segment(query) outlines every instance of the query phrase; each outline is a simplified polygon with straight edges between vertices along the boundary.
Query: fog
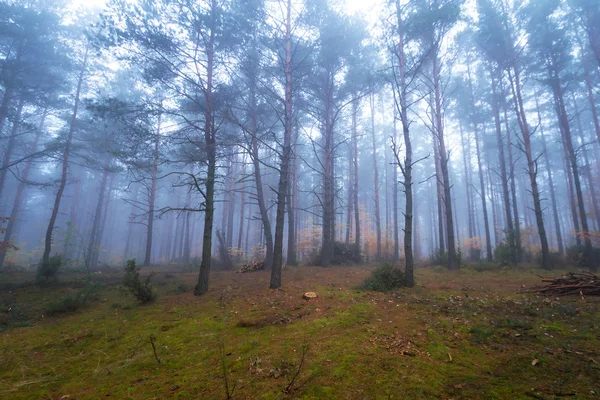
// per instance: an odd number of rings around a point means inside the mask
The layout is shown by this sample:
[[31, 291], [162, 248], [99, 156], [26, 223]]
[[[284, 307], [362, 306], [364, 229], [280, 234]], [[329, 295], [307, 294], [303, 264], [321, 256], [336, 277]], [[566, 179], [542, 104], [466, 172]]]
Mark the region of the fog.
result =
[[410, 276], [416, 263], [436, 263], [455, 269], [468, 262], [491, 261], [501, 264], [536, 263], [548, 270], [572, 254], [582, 254], [585, 264], [595, 270], [600, 218], [599, 204], [600, 74], [600, 6], [593, 0], [463, 1], [453, 0], [382, 2], [372, 8], [326, 0], [245, 1], [117, 0], [96, 3], [34, 0], [0, 2], [0, 212], [3, 239], [0, 245], [0, 271], [18, 267], [34, 271], [58, 263], [62, 269], [98, 270], [123, 266], [129, 258], [141, 265], [188, 265], [200, 274], [196, 295], [208, 290], [209, 270], [232, 269], [256, 260], [272, 270], [271, 287], [282, 285], [282, 265], [322, 265], [389, 262], [402, 266]]

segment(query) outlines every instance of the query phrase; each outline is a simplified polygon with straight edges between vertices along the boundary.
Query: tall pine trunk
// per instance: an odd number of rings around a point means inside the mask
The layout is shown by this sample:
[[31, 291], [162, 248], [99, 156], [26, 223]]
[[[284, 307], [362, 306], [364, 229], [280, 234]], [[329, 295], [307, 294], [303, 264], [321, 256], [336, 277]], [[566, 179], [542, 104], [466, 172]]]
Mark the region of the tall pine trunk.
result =
[[376, 256], [377, 260], [380, 260], [382, 255], [382, 246], [381, 244], [382, 238], [380, 212], [379, 183], [379, 175], [376, 139], [375, 128], [375, 105], [374, 92], [370, 94], [371, 121], [372, 154], [374, 173], [374, 192], [375, 212], [376, 242]]
[[353, 158], [353, 176], [354, 180], [353, 185], [353, 201], [354, 207], [355, 229], [355, 245], [357, 253], [361, 252], [360, 210], [358, 198], [359, 183], [358, 164], [358, 144], [357, 123], [358, 103], [358, 99], [354, 98], [352, 102], [352, 136]]
[[500, 176], [502, 188], [502, 194], [504, 209], [506, 224], [506, 241], [509, 248], [511, 264], [517, 264], [517, 256], [515, 240], [515, 234], [513, 220], [511, 215], [511, 211], [509, 187], [509, 178], [507, 171], [504, 149], [504, 143], [502, 135], [502, 130], [500, 118], [500, 101], [497, 87], [498, 83], [494, 76], [494, 72], [491, 73], [492, 98], [491, 103], [494, 116], [494, 122], [500, 170]]
[[456, 251], [452, 201], [451, 188], [449, 174], [449, 160], [445, 142], [444, 129], [442, 115], [441, 82], [440, 77], [440, 64], [439, 55], [436, 51], [433, 62], [433, 78], [435, 102], [435, 122], [437, 139], [439, 143], [439, 149], [440, 169], [442, 176], [442, 185], [444, 193], [444, 204], [446, 228], [448, 255], [448, 270], [455, 270], [459, 268]]
[[210, 7], [210, 32], [206, 50], [207, 62], [206, 79], [204, 95], [205, 105], [204, 116], [205, 120], [204, 129], [204, 144], [206, 147], [206, 162], [207, 166], [206, 187], [204, 200], [205, 202], [205, 209], [202, 250], [201, 262], [198, 280], [194, 290], [194, 295], [199, 296], [204, 294], [208, 291], [209, 283], [209, 275], [211, 266], [212, 254], [212, 243], [214, 212], [214, 196], [217, 164], [216, 166], [216, 139], [215, 124], [212, 106], [215, 41], [215, 35], [217, 15], [217, 0], [211, 0]]
[[531, 145], [531, 137], [530, 128], [527, 119], [522, 97], [520, 75], [518, 68], [515, 66], [512, 70], [514, 74], [509, 70], [509, 76], [515, 109], [519, 126], [521, 131], [523, 144], [527, 162], [527, 169], [530, 181], [531, 189], [531, 194], [533, 199], [536, 222], [541, 246], [542, 258], [542, 268], [547, 269], [551, 269], [551, 263], [548, 244], [543, 216], [540, 193], [537, 180], [537, 160], [533, 155], [533, 151]]
[[61, 178], [58, 190], [56, 194], [50, 219], [48, 225], [45, 237], [44, 248], [42, 259], [42, 266], [48, 265], [51, 251], [53, 233], [61, 202], [63, 193], [67, 182], [69, 161], [73, 137], [75, 130], [82, 86], [87, 67], [89, 47], [86, 47], [82, 66], [78, 78], [73, 109], [71, 116], [68, 134], [62, 160]]
[[149, 206], [148, 213], [148, 218], [146, 234], [146, 241], [145, 256], [143, 266], [149, 266], [151, 261], [153, 237], [153, 232], [157, 186], [158, 173], [159, 155], [159, 149], [161, 130], [161, 114], [158, 117], [156, 136], [154, 143], [153, 158], [151, 181], [148, 196], [148, 202]]
[[288, 197], [288, 188], [290, 175], [291, 143], [293, 117], [292, 110], [292, 56], [291, 39], [292, 31], [291, 22], [292, 0], [287, 0], [287, 11], [285, 29], [285, 69], [284, 130], [284, 137], [278, 189], [277, 196], [277, 207], [275, 236], [273, 258], [273, 264], [271, 272], [270, 288], [275, 289], [281, 287], [281, 272], [283, 261], [283, 242], [285, 218], [285, 213], [286, 197]]

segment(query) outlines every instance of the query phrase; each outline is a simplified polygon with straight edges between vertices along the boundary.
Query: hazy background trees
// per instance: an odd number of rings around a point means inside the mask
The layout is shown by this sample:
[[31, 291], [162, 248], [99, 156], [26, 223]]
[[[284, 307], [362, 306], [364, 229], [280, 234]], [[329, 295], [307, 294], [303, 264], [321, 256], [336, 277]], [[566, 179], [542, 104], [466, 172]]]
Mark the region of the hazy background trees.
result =
[[303, 263], [327, 266], [338, 263], [391, 261], [403, 265], [410, 274], [416, 261], [428, 259], [454, 270], [467, 260], [505, 263], [536, 262], [549, 269], [564, 256], [578, 256], [580, 262], [595, 270], [600, 223], [598, 189], [600, 58], [599, 3], [589, 0], [511, 2], [502, 0], [380, 1], [351, 15], [340, 2], [321, 0], [246, 1], [210, 0], [110, 1], [76, 11], [70, 2], [0, 2], [0, 216], [5, 216], [0, 265], [48, 265], [56, 254], [65, 263], [95, 269], [136, 257], [146, 265], [164, 263], [199, 264], [198, 296], [207, 291], [210, 269], [256, 259], [273, 271], [271, 287], [282, 285], [281, 265]]

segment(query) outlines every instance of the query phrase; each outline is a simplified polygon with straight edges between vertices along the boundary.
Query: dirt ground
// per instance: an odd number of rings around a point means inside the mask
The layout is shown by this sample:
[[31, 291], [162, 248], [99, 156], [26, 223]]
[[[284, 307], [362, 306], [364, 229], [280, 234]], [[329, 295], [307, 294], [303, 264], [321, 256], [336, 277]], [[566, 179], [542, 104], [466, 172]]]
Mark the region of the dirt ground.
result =
[[[82, 309], [63, 315], [45, 316], [45, 304], [79, 291], [82, 283], [77, 275], [62, 277], [61, 284], [46, 289], [27, 284], [28, 275], [0, 276], [4, 326], [0, 324], [0, 399], [156, 399], [169, 398], [192, 399], [391, 399], [591, 399], [600, 396], [600, 300], [596, 298], [544, 298], [520, 292], [523, 288], [538, 284], [540, 271], [519, 269], [480, 272], [468, 268], [454, 273], [438, 267], [417, 269], [417, 288], [384, 293], [356, 290], [373, 268], [345, 267], [289, 267], [284, 270], [282, 289], [268, 290], [269, 271], [249, 273], [217, 272], [211, 274], [211, 291], [200, 299], [191, 293], [198, 273], [163, 267], [155, 269], [154, 285], [160, 296], [156, 303], [140, 305], [120, 287], [118, 272], [94, 276], [101, 288]], [[307, 301], [301, 296], [306, 291], [315, 291], [319, 298]]]

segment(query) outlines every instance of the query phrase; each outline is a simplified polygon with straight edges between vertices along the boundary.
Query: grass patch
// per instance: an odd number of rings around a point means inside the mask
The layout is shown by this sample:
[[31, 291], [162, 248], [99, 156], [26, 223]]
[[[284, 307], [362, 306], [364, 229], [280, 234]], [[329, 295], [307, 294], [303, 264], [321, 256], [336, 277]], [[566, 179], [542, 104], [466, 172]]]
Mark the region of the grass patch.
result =
[[[493, 272], [417, 270], [420, 288], [392, 293], [353, 291], [371, 272], [361, 269], [300, 267], [290, 272], [282, 290], [268, 291], [268, 271], [253, 274], [217, 273], [211, 276], [211, 290], [202, 298], [172, 291], [180, 283], [193, 288], [197, 273], [174, 272], [169, 285], [157, 288], [161, 298], [148, 306], [130, 308], [116, 286], [102, 286], [97, 300], [86, 305], [85, 312], [66, 313], [62, 318], [41, 318], [44, 304], [77, 292], [61, 285], [45, 288], [27, 286], [0, 296], [0, 319], [6, 312], [5, 305], [22, 309], [31, 326], [21, 328], [5, 327], [0, 336], [0, 360], [0, 398], [20, 399], [43, 398], [177, 398], [225, 398], [223, 375], [235, 386], [234, 399], [337, 398], [362, 399], [412, 398], [521, 399], [534, 389], [542, 398], [557, 398], [557, 393], [577, 393], [572, 398], [594, 398], [589, 392], [598, 390], [598, 370], [595, 363], [600, 322], [600, 301], [563, 298], [557, 303], [515, 293], [521, 286], [538, 280], [518, 271]], [[287, 393], [283, 393], [302, 360], [302, 348], [309, 345], [301, 371]], [[310, 301], [301, 300], [303, 292], [315, 290], [321, 297]], [[73, 278], [65, 271], [61, 277], [63, 283]], [[165, 270], [155, 268], [163, 279]], [[109, 280], [120, 282], [120, 275]], [[292, 321], [279, 324], [281, 318]]]

